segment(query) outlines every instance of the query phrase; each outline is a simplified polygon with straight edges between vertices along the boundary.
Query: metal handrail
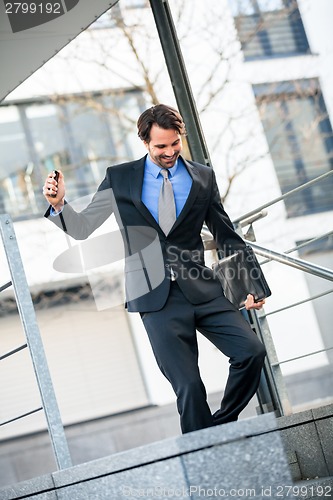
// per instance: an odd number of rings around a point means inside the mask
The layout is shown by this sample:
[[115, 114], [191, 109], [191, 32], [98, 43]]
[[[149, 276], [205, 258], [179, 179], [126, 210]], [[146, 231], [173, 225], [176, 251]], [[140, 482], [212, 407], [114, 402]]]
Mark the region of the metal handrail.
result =
[[[301, 244], [284, 251], [283, 254], [288, 254], [303, 248], [328, 237], [332, 235], [333, 235], [333, 230], [330, 231], [325, 233], [317, 237], [311, 239]], [[267, 259], [262, 261], [261, 260], [260, 265], [261, 265], [265, 264], [271, 261], [273, 259]]]
[[333, 271], [330, 269], [312, 263], [299, 258], [291, 257], [283, 253], [278, 252], [273, 250], [270, 250], [250, 241], [244, 240], [247, 243], [252, 246], [255, 252], [260, 255], [297, 269], [319, 277], [333, 282]]
[[0, 292], [1, 292], [8, 288], [12, 285], [12, 281], [10, 281], [5, 284], [1, 286], [0, 287]]
[[[244, 239], [245, 242], [251, 246], [257, 254], [278, 262], [325, 279], [333, 282], [333, 270], [312, 263], [299, 258], [291, 257], [283, 253], [263, 247], [251, 241]], [[201, 232], [205, 249], [210, 250], [217, 249], [217, 245], [211, 234], [207, 228], [203, 228]]]
[[333, 170], [325, 173], [312, 180], [305, 183], [292, 190], [291, 190], [284, 194], [274, 199], [247, 213], [241, 216], [234, 220], [234, 224], [239, 224], [245, 219], [247, 219], [255, 215], [259, 212], [273, 205], [278, 202], [283, 200], [290, 196], [295, 194], [325, 179], [333, 174]]
[[6, 358], [11, 356], [24, 349], [28, 347], [27, 343], [24, 344], [0, 356], [0, 361], [1, 361]]
[[35, 409], [20, 415], [12, 418], [6, 421], [0, 423], [0, 426], [4, 426], [10, 423], [14, 422], [18, 420], [26, 417], [43, 410], [43, 408], [42, 406]]
[[[256, 312], [250, 311], [249, 315], [252, 319], [255, 330], [265, 344], [267, 352], [267, 369], [258, 390], [258, 399], [262, 408], [266, 406], [268, 408], [273, 407], [278, 414], [282, 415], [287, 415], [292, 414], [292, 408], [289, 399], [272, 337], [267, 322], [267, 314], [262, 310], [257, 318]], [[244, 240], [247, 244], [251, 245], [256, 253], [270, 259], [327, 280], [333, 281], [333, 271], [298, 258], [294, 258], [282, 253], [267, 249], [248, 240], [242, 236]], [[212, 235], [205, 226], [202, 231], [202, 237], [204, 244], [205, 250], [217, 250], [217, 245]], [[260, 212], [257, 211], [246, 219], [251, 224], [266, 214], [262, 211]], [[240, 227], [246, 224], [238, 224], [238, 232]], [[293, 304], [289, 307], [293, 307], [300, 304]], [[323, 236], [314, 239], [322, 239]], [[311, 300], [320, 296], [312, 297]], [[330, 291], [326, 293], [332, 293], [332, 289]]]
[[[28, 347], [40, 395], [42, 406], [40, 407], [1, 423], [2, 426], [14, 421], [25, 417], [43, 409], [46, 420], [56, 463], [59, 469], [69, 468], [72, 464], [67, 441], [64, 431], [56, 398], [37, 322], [33, 304], [25, 274], [23, 264], [19, 250], [15, 233], [11, 218], [8, 214], [0, 214], [0, 236], [7, 259], [7, 263], [13, 285], [15, 298], [22, 325], [26, 339], [26, 344], [19, 346], [10, 352], [3, 355], [2, 359], [12, 355], [27, 347]], [[8, 282], [5, 287], [9, 286]]]
[[275, 367], [276, 366], [294, 361], [304, 358], [309, 357], [313, 355], [320, 354], [326, 352], [330, 350], [333, 350], [333, 346], [328, 348], [322, 349], [308, 353], [295, 357], [291, 358], [276, 362], [271, 364], [271, 366]]
[[255, 222], [267, 216], [268, 214], [269, 213], [265, 210], [261, 210], [244, 219], [243, 218], [240, 224], [241, 227], [244, 227], [248, 225], [252, 225]]
[[309, 297], [300, 301], [295, 302], [286, 306], [274, 310], [267, 313], [266, 312], [262, 315], [266, 317], [267, 317], [287, 310], [312, 301], [330, 294], [331, 293], [333, 293], [333, 289], [329, 290]]

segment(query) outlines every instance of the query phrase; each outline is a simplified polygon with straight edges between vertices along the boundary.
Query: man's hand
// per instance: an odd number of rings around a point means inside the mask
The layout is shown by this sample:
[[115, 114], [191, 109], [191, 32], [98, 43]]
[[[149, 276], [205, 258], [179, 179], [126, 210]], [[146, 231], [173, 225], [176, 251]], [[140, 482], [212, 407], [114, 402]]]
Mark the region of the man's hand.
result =
[[248, 310], [254, 309], [256, 310], [260, 310], [263, 306], [265, 303], [265, 299], [262, 300], [258, 302], [255, 302], [254, 299], [253, 295], [249, 294], [248, 293], [245, 303], [245, 308]]
[[43, 194], [47, 201], [57, 212], [61, 210], [64, 206], [65, 190], [64, 177], [61, 171], [59, 171], [58, 183], [55, 179], [55, 173], [53, 170], [48, 176], [43, 187]]

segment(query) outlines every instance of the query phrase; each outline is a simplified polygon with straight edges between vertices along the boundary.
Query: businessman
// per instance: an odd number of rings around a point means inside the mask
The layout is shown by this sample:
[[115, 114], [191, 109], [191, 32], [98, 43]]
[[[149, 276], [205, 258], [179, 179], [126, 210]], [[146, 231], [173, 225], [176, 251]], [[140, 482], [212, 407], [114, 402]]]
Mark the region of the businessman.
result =
[[[183, 433], [237, 420], [239, 413], [243, 410], [257, 390], [265, 355], [265, 349], [241, 314], [225, 297], [220, 283], [211, 269], [205, 266], [201, 229], [205, 222], [219, 247], [226, 255], [244, 246], [244, 241], [234, 230], [231, 222], [221, 203], [213, 169], [181, 157], [182, 139], [186, 132], [183, 120], [178, 111], [169, 106], [159, 104], [144, 111], [137, 121], [138, 135], [149, 153], [141, 159], [109, 167], [103, 180], [89, 205], [82, 212], [76, 212], [65, 199], [64, 177], [61, 171], [57, 183], [52, 172], [46, 179], [42, 192], [50, 205], [45, 216], [76, 239], [85, 239], [114, 212], [122, 234], [126, 253], [125, 266], [126, 306], [129, 312], [139, 312], [148, 335], [159, 368], [171, 384], [176, 395], [181, 427]], [[229, 358], [230, 370], [220, 407], [213, 415], [208, 405], [206, 392], [198, 367], [197, 331], [201, 333]], [[255, 304], [252, 294], [247, 296], [246, 309], [260, 309], [264, 301]]]

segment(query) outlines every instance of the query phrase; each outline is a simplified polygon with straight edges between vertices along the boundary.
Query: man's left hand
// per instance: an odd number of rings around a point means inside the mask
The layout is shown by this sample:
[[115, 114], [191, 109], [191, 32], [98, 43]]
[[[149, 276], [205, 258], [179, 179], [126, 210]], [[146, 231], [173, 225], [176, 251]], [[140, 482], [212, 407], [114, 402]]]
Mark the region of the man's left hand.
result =
[[263, 306], [265, 303], [265, 299], [262, 300], [255, 303], [253, 295], [249, 294], [248, 293], [245, 303], [245, 308], [248, 310], [254, 309], [256, 310], [260, 310]]

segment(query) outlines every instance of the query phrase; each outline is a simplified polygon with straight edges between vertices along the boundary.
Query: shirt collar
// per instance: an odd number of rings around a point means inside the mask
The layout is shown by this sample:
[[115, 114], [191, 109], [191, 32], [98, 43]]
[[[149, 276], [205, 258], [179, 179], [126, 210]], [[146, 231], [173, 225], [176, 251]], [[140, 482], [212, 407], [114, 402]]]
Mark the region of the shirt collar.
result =
[[[148, 154], [146, 158], [145, 167], [146, 171], [152, 175], [156, 178], [157, 178], [162, 168], [156, 164], [152, 161], [149, 155]], [[170, 175], [172, 178], [175, 174], [177, 170], [178, 166], [179, 158], [178, 158], [174, 166], [168, 169], [169, 173], [170, 171]]]

